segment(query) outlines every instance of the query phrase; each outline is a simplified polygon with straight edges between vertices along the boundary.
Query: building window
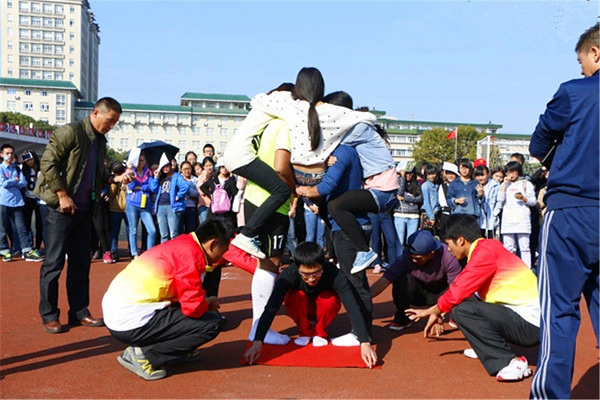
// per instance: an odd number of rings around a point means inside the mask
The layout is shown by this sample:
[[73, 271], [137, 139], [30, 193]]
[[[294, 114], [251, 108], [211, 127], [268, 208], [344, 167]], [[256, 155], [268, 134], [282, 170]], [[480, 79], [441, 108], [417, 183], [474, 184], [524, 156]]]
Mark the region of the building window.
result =
[[57, 80], [62, 81], [63, 79], [63, 73], [59, 72], [56, 72], [54, 75], [54, 80]]
[[61, 59], [55, 59], [55, 66], [58, 67], [62, 68], [63, 66], [63, 60]]
[[55, 5], [55, 14], [63, 14], [64, 10], [63, 6], [61, 5]]
[[151, 127], [151, 133], [154, 134], [159, 134], [159, 127], [154, 125], [152, 126]]
[[70, 19], [69, 24], [69, 26], [73, 27], [75, 25], [75, 21], [72, 19]]
[[198, 135], [202, 134], [201, 133], [201, 128], [196, 126], [194, 126], [193, 129], [193, 134]]
[[74, 40], [75, 36], [75, 35], [72, 31], [69, 36], [70, 41], [71, 40]]
[[70, 46], [69, 49], [69, 53], [72, 54], [73, 54], [75, 50], [74, 47], [75, 46]]
[[73, 80], [75, 76], [76, 75], [72, 72], [70, 72], [69, 75], [69, 80]]
[[14, 58], [12, 54], [11, 56], [10, 53], [7, 57], [7, 61], [8, 63], [12, 63], [14, 62]]
[[29, 70], [25, 70], [21, 69], [19, 71], [19, 76], [21, 79], [25, 79], [29, 78]]
[[183, 149], [187, 147], [187, 141], [183, 140], [179, 140], [178, 143], [178, 147], [181, 149]]
[[32, 2], [31, 7], [32, 12], [41, 13], [42, 11], [42, 7], [40, 3], [33, 3]]
[[63, 54], [64, 49], [63, 46], [57, 45], [54, 50], [55, 54]]
[[47, 54], [52, 54], [53, 52], [53, 46], [51, 45], [43, 45], [43, 52]]
[[55, 35], [55, 41], [63, 41], [64, 39], [63, 33], [59, 32], [56, 32]]
[[200, 149], [202, 145], [200, 141], [192, 141], [192, 149]]
[[11, 111], [15, 111], [16, 109], [16, 101], [12, 100], [8, 100], [10, 101], [7, 101], [7, 110]]
[[19, 32], [19, 37], [23, 39], [28, 39], [30, 36], [30, 31], [26, 29], [20, 29]]
[[30, 48], [28, 43], [26, 43], [20, 42], [19, 47], [20, 51], [25, 52], [29, 52], [29, 48]]
[[53, 27], [54, 18], [43, 18], [43, 26], [46, 27]]
[[41, 80], [42, 79], [42, 75], [41, 71], [34, 70], [33, 72], [32, 70], [32, 74], [31, 78], [33, 79], [37, 79]]
[[38, 39], [42, 39], [42, 32], [38, 30], [33, 30], [31, 34], [33, 39], [40, 40]]
[[22, 25], [26, 26], [30, 24], [30, 18], [27, 16], [20, 16], [19, 19], [19, 24]]
[[20, 65], [29, 65], [30, 60], [29, 57], [23, 56], [21, 56], [19, 61]]
[[227, 136], [228, 134], [228, 129], [226, 128], [221, 128], [220, 132], [221, 136]]
[[41, 58], [39, 57], [32, 57], [32, 65], [35, 66], [39, 66], [37, 67], [41, 66]]
[[47, 103], [41, 103], [40, 106], [40, 110], [44, 112], [48, 112], [50, 108], [49, 109], [49, 104]]
[[54, 38], [54, 33], [50, 31], [43, 31], [43, 39], [45, 40], [52, 41]]
[[144, 125], [139, 124], [137, 125], [136, 126], [136, 131], [139, 133], [143, 133], [144, 131]]
[[24, 109], [28, 111], [32, 111], [34, 107], [33, 108], [33, 103], [27, 102], [25, 102], [24, 105]]
[[173, 132], [173, 127], [171, 126], [167, 126], [165, 129], [166, 133], [168, 134], [172, 134]]
[[51, 58], [45, 58], [44, 57], [43, 62], [44, 67], [52, 67], [53, 65], [53, 59]]
[[52, 14], [53, 12], [53, 8], [52, 4], [43, 4], [43, 12], [46, 14]]
[[214, 136], [214, 128], [207, 128], [206, 131], [206, 136]]
[[35, 53], [41, 53], [42, 47], [40, 44], [32, 44], [32, 52]]
[[48, 92], [46, 91], [41, 91], [41, 96], [45, 97], [48, 96]]
[[121, 139], [120, 143], [122, 148], [128, 148], [129, 146], [129, 139], [127, 138], [121, 138]]
[[14, 14], [11, 13], [7, 14], [7, 22], [13, 22], [13, 15]]
[[29, 11], [29, 3], [24, 1], [20, 1], [19, 4], [19, 10], [22, 11]]
[[75, 8], [74, 6], [70, 6], [70, 14], [74, 14], [75, 12]]
[[54, 21], [54, 26], [57, 27], [62, 28], [63, 26], [63, 20], [61, 19], [56, 18]]
[[66, 122], [66, 110], [57, 110], [56, 113], [56, 122]]
[[43, 74], [43, 79], [46, 80], [52, 80], [53, 78], [53, 73], [49, 71], [44, 71]]
[[56, 105], [59, 106], [65, 106], [66, 104], [66, 95], [62, 94], [57, 94], [56, 99]]
[[7, 4], [7, 8], [12, 9], [13, 4], [12, 1], [8, 1]]
[[32, 26], [38, 26], [38, 27], [42, 25], [42, 19], [38, 17], [32, 17], [31, 22]]
[[12, 77], [14, 72], [13, 73], [13, 69], [9, 68], [7, 71], [7, 73], [8, 77]]
[[17, 90], [14, 88], [8, 88], [7, 90], [7, 94], [10, 95], [15, 95], [17, 94]]
[[71, 67], [75, 65], [75, 63], [73, 59], [69, 59], [69, 66], [71, 66]]

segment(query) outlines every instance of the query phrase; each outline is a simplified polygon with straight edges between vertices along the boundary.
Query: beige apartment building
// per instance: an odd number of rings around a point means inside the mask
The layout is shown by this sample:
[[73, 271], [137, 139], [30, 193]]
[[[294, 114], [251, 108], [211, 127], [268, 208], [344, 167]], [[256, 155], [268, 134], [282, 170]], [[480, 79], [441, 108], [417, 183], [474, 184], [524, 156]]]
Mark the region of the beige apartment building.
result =
[[76, 100], [95, 101], [98, 95], [98, 81], [99, 29], [87, 0], [1, 0], [0, 5], [0, 109], [19, 112], [26, 114], [54, 125], [61, 125], [73, 120], [73, 106]]

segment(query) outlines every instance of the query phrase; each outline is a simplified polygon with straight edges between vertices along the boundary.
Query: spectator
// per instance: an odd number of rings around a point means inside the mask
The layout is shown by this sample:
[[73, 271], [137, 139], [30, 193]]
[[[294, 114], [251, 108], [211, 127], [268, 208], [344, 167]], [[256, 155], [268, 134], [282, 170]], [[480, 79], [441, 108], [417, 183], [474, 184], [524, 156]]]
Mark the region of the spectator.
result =
[[476, 187], [479, 183], [473, 177], [474, 168], [472, 162], [466, 158], [459, 159], [459, 179], [453, 181], [450, 185], [448, 189], [447, 199], [448, 203], [452, 209], [452, 214], [468, 214], [479, 218], [480, 214], [480, 199]]
[[[109, 201], [110, 238], [110, 248], [111, 258], [117, 263], [120, 259], [118, 249], [119, 234], [121, 229], [122, 222], [124, 222], [126, 230], [128, 244], [129, 242], [129, 226], [126, 211], [127, 185], [122, 182], [114, 182], [114, 176], [119, 176], [126, 172], [126, 168], [123, 162], [112, 162], [110, 169], [113, 179], [109, 179], [110, 184], [108, 193]], [[129, 250], [131, 253], [131, 245], [129, 245]]]
[[398, 171], [399, 179], [399, 187], [397, 196], [398, 200], [398, 204], [394, 211], [394, 221], [400, 245], [399, 249], [402, 250], [406, 242], [406, 238], [418, 230], [419, 218], [419, 212], [423, 199], [420, 185], [417, 182], [414, 162], [410, 162], [404, 170], [399, 164], [400, 170]]
[[495, 238], [494, 233], [499, 225], [498, 215], [499, 211], [496, 207], [498, 193], [500, 186], [497, 182], [489, 177], [489, 171], [488, 167], [484, 165], [476, 166], [474, 175], [479, 184], [476, 188], [479, 197], [483, 196], [480, 204], [481, 210], [479, 220], [483, 236], [486, 238]]
[[21, 167], [24, 176], [27, 182], [27, 187], [22, 191], [25, 203], [24, 212], [25, 223], [29, 231], [33, 234], [33, 230], [31, 229], [33, 216], [35, 215], [35, 235], [31, 234], [35, 240], [33, 246], [36, 250], [41, 251], [43, 239], [43, 223], [40, 211], [39, 199], [35, 195], [34, 191], [40, 171], [40, 165], [38, 156], [34, 150], [28, 150], [22, 154], [21, 158], [23, 162]]

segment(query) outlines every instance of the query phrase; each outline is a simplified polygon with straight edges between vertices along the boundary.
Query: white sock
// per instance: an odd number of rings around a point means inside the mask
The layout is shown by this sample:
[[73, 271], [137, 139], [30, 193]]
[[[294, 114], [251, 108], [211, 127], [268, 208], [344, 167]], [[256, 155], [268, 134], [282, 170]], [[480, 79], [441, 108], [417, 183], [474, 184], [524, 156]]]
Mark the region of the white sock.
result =
[[267, 333], [263, 342], [266, 344], [279, 345], [286, 345], [290, 340], [289, 336], [277, 332], [271, 329], [267, 332]]
[[299, 346], [304, 346], [308, 345], [309, 342], [310, 344], [311, 337], [309, 336], [300, 336], [294, 340], [294, 343]]
[[312, 342], [314, 347], [318, 347], [327, 346], [328, 344], [328, 340], [319, 336], [314, 336]]
[[274, 287], [275, 282], [277, 275], [272, 272], [257, 268], [253, 276], [251, 288], [253, 315], [253, 322], [251, 331], [248, 339], [253, 342], [258, 321], [262, 314]]
[[353, 333], [350, 333], [334, 338], [331, 341], [333, 346], [348, 347], [358, 346], [361, 344], [360, 343], [357, 338]]

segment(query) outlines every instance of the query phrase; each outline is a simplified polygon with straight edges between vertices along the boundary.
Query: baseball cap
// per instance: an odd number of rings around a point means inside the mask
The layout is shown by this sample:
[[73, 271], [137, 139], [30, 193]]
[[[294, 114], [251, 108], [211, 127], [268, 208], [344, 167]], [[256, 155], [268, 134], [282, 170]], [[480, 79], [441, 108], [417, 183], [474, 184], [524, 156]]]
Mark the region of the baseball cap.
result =
[[441, 247], [441, 242], [432, 235], [430, 231], [426, 230], [421, 230], [416, 232], [409, 236], [407, 240], [407, 249], [410, 254], [425, 255], [437, 250]]
[[487, 166], [487, 164], [486, 160], [482, 158], [479, 158], [475, 160], [473, 166], [474, 164], [474, 168], [478, 167], [479, 166]]

